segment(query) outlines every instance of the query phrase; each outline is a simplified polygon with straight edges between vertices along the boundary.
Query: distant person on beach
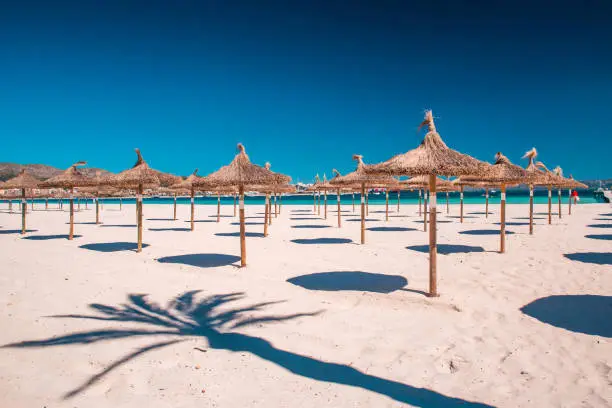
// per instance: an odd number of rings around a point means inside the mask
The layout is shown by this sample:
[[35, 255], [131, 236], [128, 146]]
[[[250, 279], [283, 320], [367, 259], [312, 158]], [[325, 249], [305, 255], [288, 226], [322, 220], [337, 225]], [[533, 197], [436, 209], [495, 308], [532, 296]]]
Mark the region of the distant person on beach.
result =
[[573, 198], [574, 204], [578, 204], [577, 203], [580, 199], [577, 191], [575, 190], [573, 190], [571, 194], [572, 198]]

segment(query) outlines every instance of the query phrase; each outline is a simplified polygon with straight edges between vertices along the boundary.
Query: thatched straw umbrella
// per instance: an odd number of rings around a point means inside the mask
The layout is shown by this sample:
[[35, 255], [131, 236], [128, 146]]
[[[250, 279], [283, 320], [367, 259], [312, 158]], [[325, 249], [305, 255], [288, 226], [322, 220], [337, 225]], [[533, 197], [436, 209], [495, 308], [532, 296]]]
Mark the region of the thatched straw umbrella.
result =
[[241, 255], [241, 267], [246, 266], [246, 251], [244, 201], [244, 195], [245, 189], [252, 185], [272, 185], [285, 184], [290, 181], [290, 177], [274, 173], [260, 166], [251, 163], [243, 145], [238, 143], [238, 153], [229, 165], [224, 166], [204, 179], [195, 182], [195, 186], [214, 187], [237, 187], [239, 192], [240, 235]]
[[435, 129], [432, 111], [426, 111], [424, 120], [418, 128], [428, 124], [429, 130], [421, 144], [417, 148], [396, 156], [385, 162], [379, 164], [366, 167], [365, 172], [372, 174], [383, 174], [401, 176], [428, 175], [431, 200], [430, 205], [430, 223], [429, 234], [430, 246], [429, 250], [430, 256], [430, 279], [429, 296], [437, 296], [437, 242], [436, 219], [436, 175], [457, 176], [472, 174], [478, 174], [483, 165], [483, 163], [469, 156], [462, 154], [447, 147]]
[[331, 185], [328, 181], [325, 174], [324, 173], [323, 180], [323, 181], [316, 184], [316, 187], [319, 192], [319, 196], [320, 196], [320, 192], [323, 191], [324, 199], [324, 219], [327, 219], [328, 208], [327, 203], [327, 193], [329, 190], [333, 190], [337, 189], [337, 186]]
[[571, 214], [571, 190], [574, 188], [588, 188], [585, 184], [578, 182], [572, 178], [567, 178], [563, 176], [563, 172], [562, 167], [558, 166], [553, 170], [553, 174], [559, 178], [562, 183], [557, 185], [558, 189], [558, 206], [559, 218], [562, 218], [562, 188], [569, 188], [569, 207], [568, 214]]
[[[425, 192], [424, 197], [424, 209], [423, 213], [424, 219], [424, 231], [427, 231], [427, 213], [428, 199], [427, 190], [429, 187], [429, 177], [425, 175], [421, 175], [415, 176], [407, 180], [401, 181], [400, 184], [406, 188], [419, 188], [419, 192], [422, 188]], [[437, 176], [436, 182], [437, 188], [452, 189], [452, 184], [448, 181]]]
[[107, 181], [110, 175], [102, 176], [101, 172], [97, 171], [93, 180], [95, 187], [86, 187], [79, 190], [79, 192], [84, 194], [85, 197], [90, 197], [94, 200], [95, 204], [95, 223], [96, 225], [100, 224], [100, 204], [99, 199], [101, 195], [109, 196], [116, 190], [111, 187], [101, 185]]
[[543, 162], [539, 161], [535, 163], [536, 167], [542, 170], [548, 177], [547, 181], [548, 195], [548, 224], [552, 224], [552, 188], [564, 186], [566, 182], [564, 178], [557, 176], [546, 167]]
[[[269, 194], [274, 194], [286, 192], [288, 193], [295, 192], [295, 187], [288, 184], [283, 185], [263, 185], [251, 186], [247, 189], [250, 191], [266, 194], [265, 195], [264, 229], [263, 234], [265, 238], [269, 235], [268, 230], [268, 226], [271, 225], [271, 205], [269, 199]], [[269, 165], [265, 167], [269, 170]]]
[[[341, 186], [337, 186], [336, 191], [337, 189], [337, 215], [338, 227], [341, 228]], [[332, 169], [332, 174], [333, 172], [334, 176], [330, 181], [329, 183], [332, 187], [336, 184], [332, 182], [338, 179], [343, 176], [335, 169]]]
[[98, 183], [94, 178], [86, 176], [76, 167], [83, 166], [87, 163], [81, 160], [80, 162], [75, 163], [66, 170], [56, 176], [52, 177], [41, 184], [41, 187], [48, 188], [61, 188], [69, 191], [70, 213], [70, 223], [68, 239], [72, 240], [74, 236], [74, 187], [88, 187], [96, 185]]
[[160, 184], [159, 176], [161, 173], [155, 170], [151, 169], [142, 157], [139, 149], [135, 149], [137, 156], [137, 161], [132, 168], [123, 171], [115, 175], [110, 176], [103, 183], [120, 188], [136, 188], [136, 209], [138, 232], [137, 252], [142, 252], [142, 237], [143, 209], [142, 198], [145, 187], [150, 188], [158, 187]]
[[364, 169], [363, 156], [359, 155], [353, 155], [353, 160], [357, 160], [357, 169], [354, 171], [346, 175], [334, 178], [330, 183], [331, 185], [338, 186], [348, 186], [352, 187], [356, 185], [360, 185], [361, 191], [361, 244], [365, 244], [365, 226], [366, 204], [365, 202], [366, 188], [375, 187], [380, 187], [397, 186], [398, 182], [395, 178], [385, 175], [370, 175], [365, 173]]
[[[195, 201], [195, 182], [203, 178], [197, 175], [198, 169], [196, 168], [193, 173], [184, 180], [182, 180], [170, 187], [172, 189], [178, 192], [183, 191], [189, 191], [190, 197], [190, 230], [194, 232]], [[175, 193], [174, 204], [174, 218], [176, 221], [176, 195]]]
[[574, 179], [572, 175], [568, 178], [568, 184], [564, 187], [568, 188], [568, 214], [570, 215], [572, 214], [571, 210], [572, 206], [572, 190], [574, 189], [581, 188], [585, 189], [589, 187], [586, 184], [579, 182]]
[[489, 191], [490, 185], [486, 183], [477, 182], [465, 180], [464, 177], [459, 177], [451, 182], [454, 187], [459, 189], [460, 195], [460, 222], [463, 223], [464, 215], [464, 187], [479, 188], [483, 188], [485, 191], [485, 218], [488, 218], [489, 210]]
[[519, 184], [527, 181], [527, 174], [524, 169], [511, 163], [509, 159], [500, 152], [495, 155], [496, 161], [492, 166], [488, 166], [485, 171], [478, 176], [465, 176], [464, 181], [476, 181], [485, 182], [491, 184], [498, 184], [501, 186], [500, 233], [500, 253], [505, 253], [505, 231], [506, 221], [505, 217], [506, 209], [506, 186]]
[[6, 190], [15, 189], [21, 189], [21, 200], [22, 222], [22, 227], [21, 234], [26, 234], [26, 213], [27, 209], [26, 200], [26, 189], [31, 190], [37, 188], [41, 182], [37, 179], [26, 172], [25, 169], [22, 169], [19, 175], [13, 178], [6, 181], [2, 187], [2, 189]]
[[546, 186], [551, 180], [551, 175], [548, 174], [540, 170], [535, 163], [535, 159], [538, 153], [535, 147], [524, 154], [523, 158], [527, 158], [529, 161], [525, 170], [527, 174], [527, 183], [529, 187], [529, 231], [530, 235], [533, 235], [534, 227], [533, 217], [534, 197], [534, 186]]

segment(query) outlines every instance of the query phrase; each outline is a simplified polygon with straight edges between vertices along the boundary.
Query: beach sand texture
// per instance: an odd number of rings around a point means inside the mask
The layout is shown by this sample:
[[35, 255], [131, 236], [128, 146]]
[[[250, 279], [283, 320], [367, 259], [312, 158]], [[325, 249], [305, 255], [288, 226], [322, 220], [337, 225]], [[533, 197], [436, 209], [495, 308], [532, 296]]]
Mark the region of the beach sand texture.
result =
[[28, 214], [28, 233], [23, 239], [19, 234], [21, 215], [0, 211], [0, 345], [0, 407], [251, 407], [396, 407], [400, 406], [603, 407], [612, 405], [612, 207], [606, 204], [579, 205], [547, 226], [546, 205], [536, 205], [535, 236], [528, 235], [528, 205], [508, 205], [506, 254], [499, 254], [499, 205], [493, 205], [487, 221], [481, 205], [466, 205], [464, 224], [458, 223], [458, 206], [452, 206], [450, 218], [439, 205], [438, 299], [423, 296], [428, 287], [428, 239], [415, 206], [404, 206], [385, 223], [383, 206], [371, 206], [365, 245], [359, 243], [359, 215], [344, 205], [342, 229], [337, 228], [336, 207], [329, 206], [327, 221], [312, 214], [312, 206], [284, 206], [281, 215], [274, 219], [267, 238], [262, 238], [263, 206], [247, 206], [247, 268], [239, 269], [239, 228], [231, 206], [224, 206], [222, 219], [217, 224], [214, 206], [197, 206], [195, 232], [189, 232], [189, 206], [178, 206], [179, 220], [172, 221], [172, 205], [144, 205], [144, 252], [134, 253], [136, 234], [134, 205], [105, 205], [101, 217], [103, 224], [96, 226], [93, 207], [76, 213], [75, 240], [66, 241], [68, 214], [65, 210], [33, 211]]

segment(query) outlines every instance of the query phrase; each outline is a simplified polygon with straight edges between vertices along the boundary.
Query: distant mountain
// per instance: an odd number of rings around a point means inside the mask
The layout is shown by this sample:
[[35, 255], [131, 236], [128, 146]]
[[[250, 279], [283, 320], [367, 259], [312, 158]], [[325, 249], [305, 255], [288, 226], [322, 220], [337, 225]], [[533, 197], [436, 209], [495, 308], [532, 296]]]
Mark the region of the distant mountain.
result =
[[612, 187], [612, 179], [603, 179], [599, 180], [582, 180], [580, 181], [586, 184], [591, 188], [596, 189], [600, 187], [600, 181], [601, 183], [601, 187], [605, 188], [609, 188]]
[[[21, 170], [25, 168], [26, 171], [33, 176], [41, 180], [45, 180], [54, 176], [62, 172], [64, 170], [50, 166], [39, 164], [27, 164], [23, 165], [14, 163], [0, 163], [0, 181], [5, 181], [19, 174]], [[103, 175], [111, 173], [103, 169], [91, 168], [81, 168], [80, 170], [85, 174], [93, 177], [99, 170]]]

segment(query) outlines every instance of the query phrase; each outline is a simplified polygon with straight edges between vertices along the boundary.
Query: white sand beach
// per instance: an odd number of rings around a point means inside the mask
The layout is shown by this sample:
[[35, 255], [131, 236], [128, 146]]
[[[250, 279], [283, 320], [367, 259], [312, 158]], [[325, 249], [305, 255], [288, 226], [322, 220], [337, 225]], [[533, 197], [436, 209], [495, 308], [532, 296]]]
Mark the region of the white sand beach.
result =
[[0, 214], [0, 345], [0, 408], [72, 407], [396, 407], [400, 406], [603, 407], [612, 406], [612, 206], [605, 204], [579, 205], [547, 225], [546, 205], [536, 205], [535, 235], [528, 235], [528, 205], [508, 205], [506, 254], [499, 254], [499, 205], [491, 205], [492, 214], [485, 220], [482, 206], [467, 205], [464, 224], [458, 223], [458, 206], [452, 206], [450, 218], [440, 205], [438, 244], [439, 299], [424, 296], [428, 286], [428, 237], [414, 206], [405, 205], [386, 222], [382, 206], [371, 206], [365, 246], [359, 243], [359, 214], [344, 206], [343, 227], [338, 229], [335, 208], [330, 206], [327, 221], [313, 214], [311, 206], [284, 206], [281, 215], [273, 220], [269, 237], [262, 238], [263, 206], [247, 206], [247, 268], [237, 268], [240, 256], [237, 219], [231, 206], [223, 207], [221, 222], [216, 223], [216, 206], [196, 206], [196, 231], [189, 231], [189, 206], [179, 205], [179, 220], [172, 222], [172, 206], [144, 205], [144, 252], [134, 253], [136, 237], [134, 205], [105, 205], [98, 227], [92, 207], [76, 213], [75, 239], [68, 242], [68, 211], [38, 210], [28, 213], [28, 235], [20, 236], [21, 215], [7, 213], [5, 203]]

